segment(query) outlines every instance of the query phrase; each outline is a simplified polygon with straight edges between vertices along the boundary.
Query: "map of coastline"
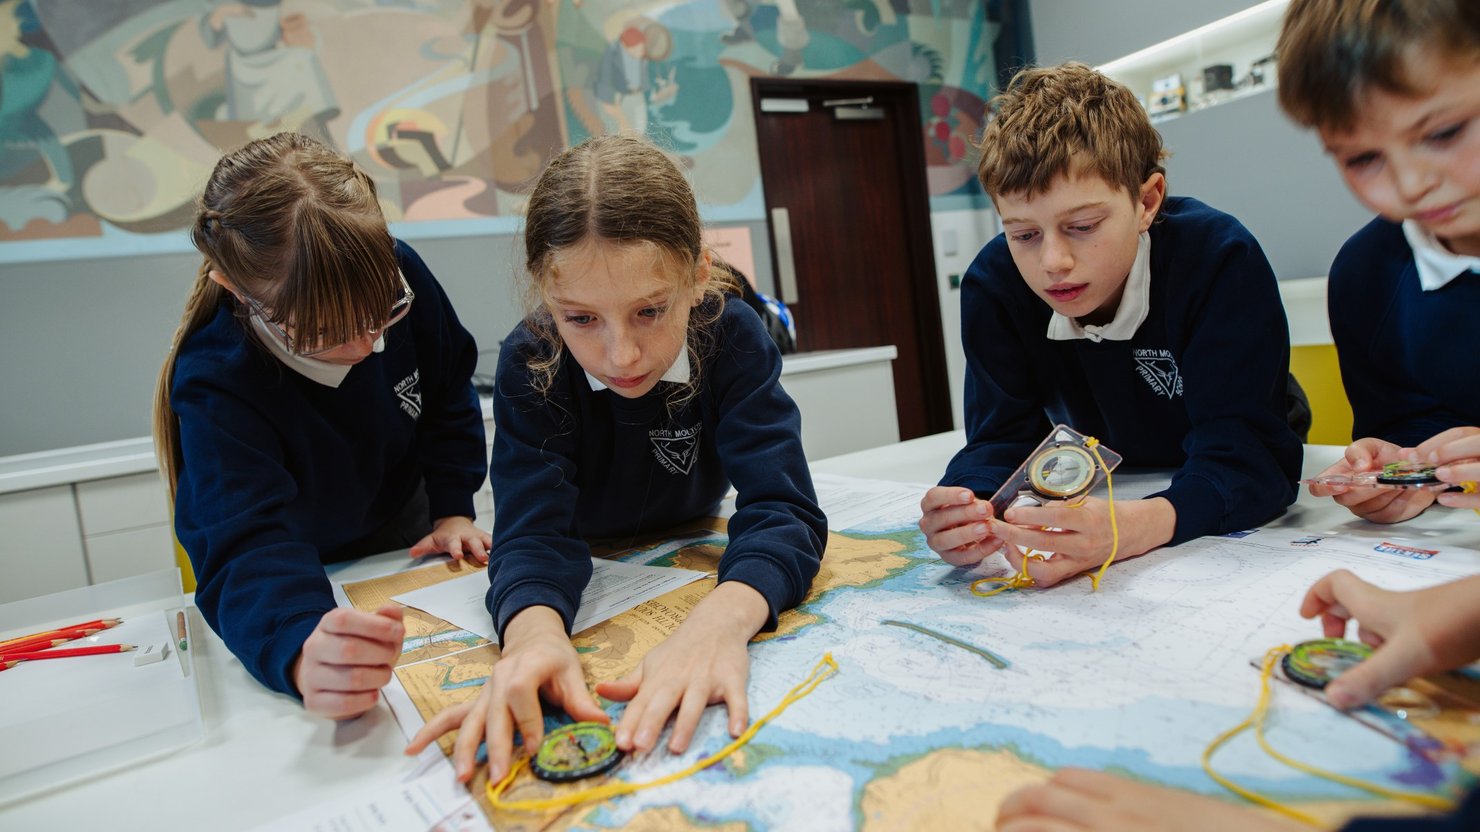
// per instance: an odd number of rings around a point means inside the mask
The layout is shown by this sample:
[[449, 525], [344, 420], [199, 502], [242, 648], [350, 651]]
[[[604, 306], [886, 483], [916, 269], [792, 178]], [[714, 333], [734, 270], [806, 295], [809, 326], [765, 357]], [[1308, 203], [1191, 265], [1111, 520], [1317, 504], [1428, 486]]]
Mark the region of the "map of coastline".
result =
[[[1208, 539], [1115, 565], [1098, 594], [1082, 579], [1055, 589], [976, 598], [967, 589], [972, 579], [1008, 571], [1000, 557], [973, 571], [949, 568], [929, 551], [915, 528], [883, 528], [831, 533], [824, 565], [806, 601], [751, 644], [751, 714], [765, 713], [829, 651], [842, 668], [725, 762], [666, 787], [543, 815], [491, 813], [496, 829], [990, 829], [999, 803], [1011, 790], [1072, 764], [1232, 800], [1201, 771], [1197, 758], [1211, 737], [1244, 718], [1258, 693], [1258, 674], [1249, 663], [1270, 646], [1319, 636], [1318, 627], [1293, 614], [1305, 587], [1337, 564], [1394, 587], [1425, 585], [1453, 576], [1390, 561], [1316, 552], [1258, 534], [1238, 540]], [[1276, 689], [1270, 742], [1308, 763], [1408, 790], [1453, 792], [1469, 781], [1458, 765], [1433, 763], [1283, 684]], [[590, 682], [620, 677], [673, 630], [714, 585], [713, 578], [690, 584], [574, 636]], [[427, 654], [457, 640], [431, 623], [408, 633], [408, 653], [395, 674], [423, 717], [473, 696], [498, 655], [489, 643]], [[1219, 753], [1218, 768], [1225, 776], [1334, 822], [1377, 805], [1366, 795], [1285, 768], [1267, 757], [1248, 738]], [[660, 540], [602, 553], [625, 561], [714, 572], [726, 542], [720, 520]], [[688, 753], [627, 760], [613, 776], [642, 783], [683, 768], [727, 743], [723, 708], [710, 708]], [[1011, 662], [1007, 670], [928, 634], [880, 624], [887, 619], [906, 621], [1000, 654]], [[528, 777], [512, 788], [509, 799], [548, 797], [593, 785], [553, 786]], [[357, 606], [370, 606], [376, 591], [349, 593]], [[1455, 565], [1455, 574], [1480, 570], [1477, 560]], [[615, 720], [623, 706], [604, 702]], [[473, 792], [482, 801], [481, 776]]]

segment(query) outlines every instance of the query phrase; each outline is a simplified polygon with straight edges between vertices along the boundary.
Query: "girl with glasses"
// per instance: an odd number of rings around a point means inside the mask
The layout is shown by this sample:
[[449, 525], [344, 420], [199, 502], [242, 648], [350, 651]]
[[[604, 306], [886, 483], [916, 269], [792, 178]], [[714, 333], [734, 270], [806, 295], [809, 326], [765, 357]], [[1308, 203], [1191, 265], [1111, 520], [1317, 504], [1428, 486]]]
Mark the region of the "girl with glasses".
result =
[[779, 384], [781, 357], [758, 315], [739, 298], [734, 278], [704, 247], [694, 194], [673, 161], [649, 143], [632, 136], [602, 136], [567, 151], [549, 165], [529, 198], [524, 235], [531, 312], [503, 343], [497, 375], [492, 471], [496, 516], [487, 605], [500, 635], [501, 655], [477, 700], [439, 713], [414, 739], [407, 752], [414, 753], [442, 734], [461, 725], [453, 754], [459, 777], [469, 779], [478, 742], [486, 737], [490, 778], [496, 781], [508, 770], [516, 727], [532, 752], [543, 738], [540, 695], [578, 720], [609, 720], [588, 691], [569, 633], [581, 594], [592, 576], [590, 538], [622, 541], [712, 514], [732, 484], [739, 493], [715, 587], [669, 638], [648, 653], [634, 673], [596, 686], [603, 697], [628, 703], [614, 737], [621, 750], [650, 752], [671, 717], [675, 725], [667, 747], [676, 754], [686, 750], [707, 705], [725, 703], [730, 733], [738, 737], [747, 727], [748, 640], [804, 599], [820, 566], [827, 533], [803, 453], [798, 409]]
[[204, 257], [156, 389], [155, 446], [174, 501], [176, 534], [191, 560], [198, 582], [196, 602], [206, 620], [255, 678], [274, 690], [300, 697], [309, 711], [333, 718], [347, 718], [371, 709], [400, 652], [403, 629], [398, 606], [389, 605], [375, 614], [337, 608], [323, 564], [409, 546], [413, 556], [442, 552], [484, 560], [492, 538], [472, 524], [472, 498], [487, 472], [481, 411], [471, 381], [477, 350], [437, 282], [414, 250], [390, 235], [369, 176], [329, 148], [300, 134], [283, 133], [248, 144], [219, 160], [205, 189], [190, 237]]

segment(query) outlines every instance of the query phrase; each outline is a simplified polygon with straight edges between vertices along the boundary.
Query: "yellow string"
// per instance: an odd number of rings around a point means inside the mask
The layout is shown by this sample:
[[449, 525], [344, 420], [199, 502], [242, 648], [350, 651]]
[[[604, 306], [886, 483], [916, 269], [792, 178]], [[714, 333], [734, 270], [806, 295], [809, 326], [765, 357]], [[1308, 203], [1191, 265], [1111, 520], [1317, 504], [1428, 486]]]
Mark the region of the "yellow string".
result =
[[[1464, 481], [1459, 484], [1463, 493], [1468, 494], [1476, 493], [1477, 489], [1477, 483], [1472, 481]], [[1478, 515], [1480, 515], [1480, 508], [1476, 508], [1472, 510]]]
[[[1032, 587], [1036, 584], [1028, 572], [1028, 560], [1045, 561], [1045, 556], [1032, 549], [1026, 549], [1016, 546], [1022, 557], [1018, 572], [1010, 576], [985, 577], [972, 582], [970, 592], [980, 597], [990, 597], [1005, 591]], [[1092, 591], [1098, 591], [1101, 579], [1108, 567], [1116, 558], [1119, 544], [1118, 527], [1115, 511], [1112, 475], [1098, 449], [1099, 441], [1093, 437], [1086, 437], [1085, 446], [1091, 451], [1100, 467], [1106, 474], [1107, 500], [1112, 531], [1112, 549], [1110, 554], [1095, 573], [1091, 574]], [[978, 589], [982, 584], [1001, 584], [995, 588], [985, 591]]]
[[804, 680], [789, 691], [776, 707], [755, 722], [739, 737], [715, 753], [678, 772], [644, 783], [615, 781], [572, 794], [545, 799], [504, 801], [502, 795], [528, 763], [528, 757], [521, 757], [501, 781], [487, 784], [487, 795], [493, 808], [497, 810], [535, 812], [564, 808], [588, 802], [604, 800], [668, 784], [689, 777], [722, 760], [748, 743], [764, 725], [781, 714], [792, 704], [810, 694], [824, 681], [838, 671], [838, 665], [829, 652], [825, 654]]
[[1267, 741], [1264, 732], [1270, 697], [1270, 681], [1276, 663], [1291, 649], [1289, 645], [1282, 645], [1266, 651], [1261, 670], [1261, 689], [1255, 708], [1242, 722], [1219, 735], [1205, 748], [1201, 759], [1202, 767], [1208, 776], [1225, 788], [1252, 802], [1275, 811], [1294, 820], [1318, 827], [1324, 827], [1323, 823], [1314, 817], [1278, 801], [1243, 787], [1217, 773], [1212, 767], [1211, 760], [1216, 751], [1227, 742], [1252, 726], [1259, 745], [1269, 756], [1289, 767], [1311, 775], [1387, 798], [1411, 803], [1433, 809], [1449, 810], [1454, 808], [1455, 802], [1438, 796], [1401, 791], [1370, 782], [1328, 771], [1293, 759], [1275, 750]]

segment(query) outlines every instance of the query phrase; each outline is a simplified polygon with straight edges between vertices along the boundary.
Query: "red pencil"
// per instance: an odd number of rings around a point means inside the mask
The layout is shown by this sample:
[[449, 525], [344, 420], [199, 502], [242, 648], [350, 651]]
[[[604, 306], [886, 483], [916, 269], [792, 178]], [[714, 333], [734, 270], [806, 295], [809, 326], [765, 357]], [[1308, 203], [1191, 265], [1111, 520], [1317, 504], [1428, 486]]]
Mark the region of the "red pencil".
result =
[[101, 628], [64, 631], [6, 644], [0, 646], [0, 652], [14, 652], [29, 651], [49, 648], [101, 632]]
[[136, 648], [132, 645], [107, 644], [67, 649], [59, 649], [37, 652], [0, 652], [0, 662], [7, 662], [23, 660], [38, 660], [115, 653], [132, 651]]
[[0, 652], [17, 643], [47, 637], [57, 637], [56, 634], [85, 629], [104, 629], [113, 627], [121, 623], [121, 619], [116, 618], [100, 619], [15, 637], [0, 642]]

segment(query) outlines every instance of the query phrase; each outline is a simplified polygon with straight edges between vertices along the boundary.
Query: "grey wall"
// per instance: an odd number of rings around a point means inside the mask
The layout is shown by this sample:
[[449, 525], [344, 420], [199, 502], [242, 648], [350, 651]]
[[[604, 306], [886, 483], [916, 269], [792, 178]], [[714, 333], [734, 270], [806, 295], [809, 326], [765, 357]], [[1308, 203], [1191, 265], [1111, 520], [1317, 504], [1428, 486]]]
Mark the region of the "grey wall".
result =
[[1258, 239], [1279, 278], [1290, 279], [1327, 275], [1331, 261], [1344, 241], [1373, 217], [1347, 190], [1333, 162], [1324, 154], [1314, 134], [1299, 128], [1282, 116], [1274, 92], [1266, 92], [1193, 113], [1158, 125], [1172, 156], [1167, 165], [1170, 193], [1193, 196], [1239, 218]]
[[[191, 253], [5, 265], [0, 271], [0, 399], [0, 457], [149, 435], [153, 388], [200, 260]], [[411, 240], [446, 290], [463, 323], [474, 335], [482, 352], [477, 372], [491, 374], [496, 363], [496, 346], [523, 314], [513, 281], [522, 257], [515, 237], [502, 235]], [[759, 281], [764, 291], [772, 282], [764, 222], [744, 224], [751, 228]]]
[[1175, 4], [1164, 0], [1029, 0], [1031, 20], [1037, 65], [1050, 65], [1073, 59], [1096, 66], [1227, 16], [1255, 4], [1258, 0], [1194, 0]]
[[[1297, 128], [1283, 117], [1272, 90], [1158, 124], [1168, 148], [1174, 153], [1167, 165], [1170, 193], [1196, 197], [1239, 218], [1256, 235], [1281, 280], [1324, 275], [1342, 242], [1373, 216], [1353, 199], [1313, 134]], [[1198, 0], [1192, 3], [1171, 4], [1149, 0], [1030, 0], [1037, 63], [1044, 65], [1075, 59], [1094, 65], [1118, 58], [1253, 5], [1253, 0]]]

